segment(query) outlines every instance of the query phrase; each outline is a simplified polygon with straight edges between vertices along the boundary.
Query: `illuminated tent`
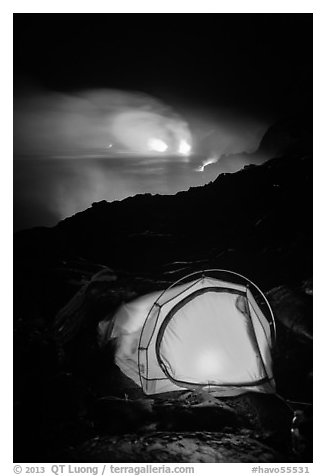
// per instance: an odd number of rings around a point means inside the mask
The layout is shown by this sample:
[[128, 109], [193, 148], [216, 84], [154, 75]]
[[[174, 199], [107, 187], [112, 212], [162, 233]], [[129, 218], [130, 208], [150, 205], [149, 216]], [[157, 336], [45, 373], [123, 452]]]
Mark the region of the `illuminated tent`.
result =
[[220, 270], [211, 270], [190, 275], [178, 281], [163, 292], [157, 292], [143, 296], [121, 306], [110, 323], [103, 321], [99, 324], [99, 335], [103, 343], [111, 339], [116, 339], [115, 362], [124, 374], [135, 382], [148, 395], [185, 389], [203, 389], [212, 392], [217, 396], [231, 396], [250, 391], [269, 393], [275, 392], [272, 365], [271, 351], [275, 338], [275, 327], [273, 315], [268, 303], [262, 292], [252, 283], [238, 274]]

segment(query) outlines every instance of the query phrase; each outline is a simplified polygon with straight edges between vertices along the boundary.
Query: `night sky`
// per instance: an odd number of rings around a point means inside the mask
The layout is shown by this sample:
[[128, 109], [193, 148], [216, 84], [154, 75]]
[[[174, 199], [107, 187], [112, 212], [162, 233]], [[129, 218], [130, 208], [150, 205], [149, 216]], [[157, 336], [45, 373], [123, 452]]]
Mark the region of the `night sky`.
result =
[[[248, 154], [256, 150], [263, 135], [270, 125], [281, 119], [310, 112], [312, 91], [312, 14], [14, 14], [14, 222], [16, 230], [40, 225], [53, 226], [58, 220], [89, 207], [93, 201], [122, 199], [137, 193], [173, 193], [214, 180], [219, 173], [236, 171], [249, 161]], [[257, 155], [255, 161], [259, 163], [270, 158]]]

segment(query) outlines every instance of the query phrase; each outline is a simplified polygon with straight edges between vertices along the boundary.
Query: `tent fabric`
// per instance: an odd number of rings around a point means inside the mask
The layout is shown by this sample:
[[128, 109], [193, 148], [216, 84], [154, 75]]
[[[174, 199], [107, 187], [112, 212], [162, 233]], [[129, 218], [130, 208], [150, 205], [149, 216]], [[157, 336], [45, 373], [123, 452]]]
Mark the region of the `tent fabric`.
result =
[[[218, 396], [229, 396], [251, 391], [269, 393], [276, 392], [273, 378], [271, 350], [273, 341], [272, 324], [264, 314], [248, 286], [203, 275], [190, 282], [175, 285], [163, 292], [152, 293], [122, 305], [118, 310], [110, 329], [110, 338], [116, 339], [116, 349], [115, 360], [120, 369], [149, 395], [183, 389], [196, 388], [208, 389]], [[101, 334], [108, 332], [102, 322]]]

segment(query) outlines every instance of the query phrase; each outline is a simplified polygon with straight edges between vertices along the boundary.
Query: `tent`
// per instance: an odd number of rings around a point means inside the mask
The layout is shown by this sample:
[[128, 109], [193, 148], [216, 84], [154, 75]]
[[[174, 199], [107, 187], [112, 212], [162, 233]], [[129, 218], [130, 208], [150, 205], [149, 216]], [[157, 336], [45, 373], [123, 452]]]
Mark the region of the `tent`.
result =
[[111, 339], [115, 340], [115, 362], [123, 373], [137, 384], [148, 395], [185, 389], [201, 389], [211, 391], [217, 396], [231, 396], [250, 391], [269, 393], [275, 393], [275, 386], [272, 369], [272, 348], [275, 341], [275, 323], [272, 311], [265, 297], [256, 285], [242, 276], [229, 271], [217, 270], [210, 270], [193, 273], [177, 281], [166, 290], [145, 295], [120, 306], [112, 320], [99, 322], [99, 338], [104, 343]]

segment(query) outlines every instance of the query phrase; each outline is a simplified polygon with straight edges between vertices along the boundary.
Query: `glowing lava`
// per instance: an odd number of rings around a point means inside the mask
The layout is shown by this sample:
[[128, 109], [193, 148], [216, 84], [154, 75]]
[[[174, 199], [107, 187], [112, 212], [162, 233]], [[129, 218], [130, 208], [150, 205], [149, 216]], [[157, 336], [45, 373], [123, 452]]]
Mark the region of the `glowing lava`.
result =
[[148, 142], [148, 146], [149, 150], [163, 153], [167, 151], [168, 150], [168, 146], [163, 140], [155, 138], [151, 138]]
[[110, 126], [110, 133], [116, 145], [116, 149], [123, 151], [130, 154], [147, 156], [152, 155], [177, 155], [185, 157], [189, 156], [191, 152], [191, 134], [186, 122], [179, 117], [173, 114], [169, 115], [158, 112], [143, 110], [128, 109], [120, 111], [113, 115]]
[[213, 157], [205, 159], [202, 164], [195, 169], [195, 171], [200, 172], [204, 172], [205, 167], [214, 163], [217, 163], [220, 157], [214, 156]]
[[191, 146], [186, 140], [182, 139], [180, 142], [178, 151], [179, 153], [179, 154], [188, 156], [191, 152]]

